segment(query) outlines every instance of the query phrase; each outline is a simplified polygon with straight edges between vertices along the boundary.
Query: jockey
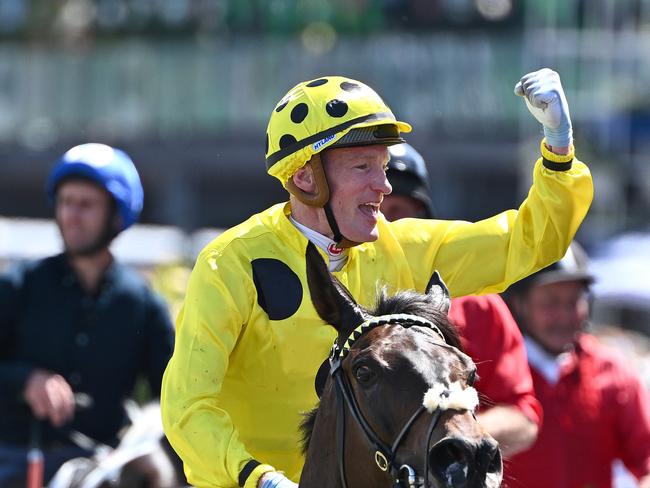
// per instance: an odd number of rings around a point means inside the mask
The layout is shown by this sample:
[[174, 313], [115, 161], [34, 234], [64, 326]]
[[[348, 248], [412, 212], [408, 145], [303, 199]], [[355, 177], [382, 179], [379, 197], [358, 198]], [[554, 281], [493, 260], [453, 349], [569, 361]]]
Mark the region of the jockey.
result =
[[127, 153], [103, 144], [82, 144], [67, 151], [52, 168], [47, 185], [47, 194], [53, 206], [64, 249], [63, 253], [19, 266], [0, 278], [0, 486], [24, 485], [26, 452], [30, 443], [39, 445], [44, 452], [45, 481], [69, 458], [92, 455], [88, 449], [79, 447], [75, 441], [78, 432], [98, 443], [117, 446], [119, 432], [128, 422], [122, 402], [132, 394], [137, 378], [145, 374], [154, 396], [159, 391], [163, 372], [173, 348], [173, 329], [165, 304], [152, 293], [135, 271], [115, 261], [109, 249], [111, 240], [138, 220], [143, 204], [143, 190], [136, 168]]
[[377, 283], [385, 283], [391, 292], [400, 289], [423, 290], [437, 268], [454, 295], [495, 292], [561, 256], [588, 210], [593, 192], [589, 169], [574, 158], [568, 109], [557, 74], [547, 69], [525, 76], [515, 90], [529, 102], [531, 110], [545, 126], [546, 140], [541, 143], [542, 156], [534, 168], [534, 185], [519, 210], [511, 210], [478, 223], [410, 219], [388, 223], [378, 208], [392, 188], [385, 175], [389, 146], [403, 142], [402, 135], [412, 128], [398, 119], [373, 89], [358, 81], [336, 75], [299, 83], [278, 102], [271, 115], [266, 136], [266, 164], [268, 173], [278, 179], [289, 192], [289, 202], [277, 204], [220, 235], [202, 250], [190, 277], [186, 299], [178, 319], [175, 351], [165, 373], [161, 398], [164, 430], [183, 461], [189, 482], [198, 486], [262, 488], [291, 486], [298, 481], [303, 463], [299, 430], [302, 415], [317, 404], [313, 380], [337, 333], [320, 319], [308, 297], [305, 258], [306, 243], [313, 242], [328, 261], [329, 268], [363, 306], [374, 302]]

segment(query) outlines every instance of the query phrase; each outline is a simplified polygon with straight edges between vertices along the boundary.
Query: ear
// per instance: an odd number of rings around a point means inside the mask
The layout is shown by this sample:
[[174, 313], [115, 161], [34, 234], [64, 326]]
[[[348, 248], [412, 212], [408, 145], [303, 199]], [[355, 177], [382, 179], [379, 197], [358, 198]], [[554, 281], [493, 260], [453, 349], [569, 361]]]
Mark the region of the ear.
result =
[[329, 200], [330, 193], [328, 184], [321, 159], [320, 154], [316, 154], [288, 180], [285, 185], [286, 189], [301, 202], [307, 205], [315, 207], [323, 207]]
[[312, 302], [319, 316], [327, 323], [333, 326], [338, 332], [340, 336], [346, 337], [355, 328], [367, 318], [365, 312], [356, 302], [349, 292], [329, 271], [322, 257], [314, 245], [309, 241], [306, 251], [306, 268], [308, 285]]
[[436, 309], [448, 315], [451, 300], [449, 291], [444, 282], [437, 271], [434, 272], [427, 285], [426, 290], [426, 294], [430, 296]]
[[304, 192], [309, 193], [313, 193], [317, 191], [313, 170], [311, 165], [309, 162], [303, 166], [295, 172], [291, 178], [294, 185], [298, 188]]

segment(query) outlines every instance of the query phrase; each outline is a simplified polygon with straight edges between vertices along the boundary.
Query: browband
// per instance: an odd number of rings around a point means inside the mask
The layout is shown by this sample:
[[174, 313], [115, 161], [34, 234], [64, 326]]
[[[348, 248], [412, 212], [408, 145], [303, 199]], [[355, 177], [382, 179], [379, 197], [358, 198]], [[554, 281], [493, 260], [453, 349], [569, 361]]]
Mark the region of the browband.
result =
[[443, 342], [446, 342], [445, 337], [437, 326], [430, 321], [419, 316], [408, 314], [389, 314], [371, 318], [358, 326], [350, 333], [342, 347], [339, 347], [336, 340], [329, 355], [330, 363], [343, 360], [355, 342], [363, 335], [376, 327], [391, 324], [399, 324], [406, 328], [413, 326], [419, 326], [429, 328], [439, 335]]

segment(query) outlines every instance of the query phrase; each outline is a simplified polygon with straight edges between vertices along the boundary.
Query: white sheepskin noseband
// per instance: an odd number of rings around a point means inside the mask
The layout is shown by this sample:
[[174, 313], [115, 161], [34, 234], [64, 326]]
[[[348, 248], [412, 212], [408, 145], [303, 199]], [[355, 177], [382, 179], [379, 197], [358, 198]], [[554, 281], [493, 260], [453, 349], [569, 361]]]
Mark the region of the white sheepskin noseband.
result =
[[445, 410], [450, 409], [474, 411], [479, 402], [477, 391], [472, 387], [468, 387], [463, 390], [459, 382], [454, 382], [447, 388], [440, 384], [436, 384], [425, 393], [423, 401], [424, 407], [431, 413], [438, 409]]

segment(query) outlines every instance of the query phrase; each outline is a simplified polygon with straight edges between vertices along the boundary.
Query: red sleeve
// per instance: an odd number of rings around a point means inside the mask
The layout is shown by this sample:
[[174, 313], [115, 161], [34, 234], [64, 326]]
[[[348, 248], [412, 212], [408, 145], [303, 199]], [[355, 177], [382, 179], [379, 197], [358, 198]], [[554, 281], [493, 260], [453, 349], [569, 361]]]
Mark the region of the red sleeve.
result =
[[459, 330], [465, 351], [476, 362], [479, 379], [475, 385], [481, 396], [483, 406], [503, 404], [516, 406], [532, 421], [540, 426], [542, 418], [542, 408], [534, 393], [532, 380], [527, 360], [523, 338], [507, 306], [498, 295], [464, 297], [453, 299], [449, 317]]
[[650, 394], [638, 377], [619, 354], [602, 348], [601, 355], [605, 357], [602, 362], [607, 370], [608, 384], [614, 385], [613, 388], [607, 388], [606, 403], [608, 410], [616, 413], [612, 418], [617, 425], [615, 429], [620, 450], [617, 454], [627, 467], [638, 479], [650, 474]]

